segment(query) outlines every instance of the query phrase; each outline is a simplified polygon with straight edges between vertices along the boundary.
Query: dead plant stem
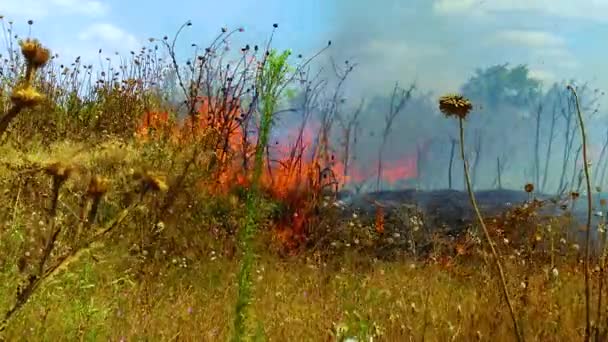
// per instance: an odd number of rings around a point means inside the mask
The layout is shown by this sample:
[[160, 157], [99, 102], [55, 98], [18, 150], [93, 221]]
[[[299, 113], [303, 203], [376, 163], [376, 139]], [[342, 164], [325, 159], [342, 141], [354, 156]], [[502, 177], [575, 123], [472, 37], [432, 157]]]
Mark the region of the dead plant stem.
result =
[[500, 277], [500, 283], [511, 317], [518, 342], [524, 341], [523, 335], [520, 331], [519, 327], [508, 289], [505, 275], [499, 254], [494, 245], [494, 244], [477, 205], [475, 197], [472, 190], [468, 168], [468, 164], [465, 158], [464, 143], [464, 123], [462, 118], [459, 118], [460, 140], [460, 147], [461, 157], [463, 161], [466, 184], [471, 203], [481, 226], [494, 258]]
[[573, 87], [569, 85], [568, 88], [573, 94], [575, 101], [581, 134], [583, 155], [584, 168], [587, 191], [587, 207], [588, 205], [585, 239], [585, 258], [584, 262], [585, 274], [585, 309], [586, 315], [585, 338], [586, 342], [590, 340], [591, 334], [590, 311], [590, 288], [589, 279], [590, 245], [591, 216], [592, 204], [592, 196], [587, 151], [587, 145], [585, 128], [580, 107], [578, 96], [576, 91]]

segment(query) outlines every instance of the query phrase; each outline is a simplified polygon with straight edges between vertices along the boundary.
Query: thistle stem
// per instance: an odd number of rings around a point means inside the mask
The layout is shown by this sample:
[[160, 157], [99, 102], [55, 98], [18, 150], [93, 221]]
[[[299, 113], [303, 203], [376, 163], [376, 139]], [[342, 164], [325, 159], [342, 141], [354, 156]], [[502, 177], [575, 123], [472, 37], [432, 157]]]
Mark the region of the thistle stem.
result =
[[585, 309], [586, 317], [585, 336], [584, 341], [586, 342], [590, 340], [591, 336], [590, 310], [590, 286], [589, 281], [590, 243], [591, 217], [592, 203], [592, 196], [588, 162], [587, 151], [587, 142], [585, 128], [580, 108], [579, 99], [577, 93], [573, 87], [569, 85], [568, 89], [572, 92], [575, 99], [576, 107], [580, 126], [582, 143], [584, 168], [587, 192], [587, 206], [588, 206], [586, 227], [585, 246], [585, 259], [584, 261], [585, 275], [584, 279], [585, 283]]
[[459, 118], [460, 140], [460, 152], [464, 167], [465, 179], [470, 200], [490, 248], [496, 263], [500, 278], [500, 284], [509, 310], [516, 336], [518, 342], [524, 341], [523, 335], [521, 334], [515, 313], [507, 286], [506, 279], [499, 253], [494, 246], [492, 239], [487, 228], [477, 205], [475, 197], [473, 193], [468, 168], [468, 164], [465, 158], [464, 143], [464, 123], [463, 118]]
[[6, 131], [7, 131], [10, 124], [17, 116], [21, 111], [23, 107], [19, 106], [13, 105], [10, 109], [0, 120], [0, 140]]

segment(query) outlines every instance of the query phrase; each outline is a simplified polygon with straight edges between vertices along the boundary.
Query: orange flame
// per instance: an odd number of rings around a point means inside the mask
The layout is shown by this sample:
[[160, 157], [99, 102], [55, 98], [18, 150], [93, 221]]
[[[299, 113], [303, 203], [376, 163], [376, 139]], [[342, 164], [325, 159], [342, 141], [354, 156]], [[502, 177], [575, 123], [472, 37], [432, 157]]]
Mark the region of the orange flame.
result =
[[[327, 141], [315, 139], [320, 126], [315, 123], [308, 123], [299, 127], [292, 127], [270, 142], [264, 160], [264, 170], [261, 181], [263, 191], [286, 204], [289, 209], [287, 215], [276, 223], [280, 239], [285, 244], [293, 247], [303, 240], [309, 226], [316, 220], [318, 205], [325, 191], [332, 192], [350, 184], [363, 182], [376, 172], [375, 166], [371, 164], [366, 167], [349, 164], [348, 170]], [[253, 133], [245, 136], [242, 121], [245, 117], [239, 99], [219, 99], [200, 97], [197, 106], [197, 115], [186, 118], [181, 124], [169, 122], [168, 112], [146, 112], [136, 134], [142, 141], [156, 138], [150, 131], [163, 129], [171, 134], [172, 142], [190, 143], [192, 137], [208, 129], [213, 129], [219, 132], [220, 139], [213, 148], [217, 157], [218, 167], [213, 191], [226, 192], [235, 187], [245, 187], [249, 185], [257, 136]], [[416, 158], [409, 156], [400, 161], [386, 161], [383, 173], [383, 180], [390, 183], [417, 176]], [[378, 207], [376, 221], [376, 230], [380, 233], [384, 232], [384, 213], [382, 208]]]
[[376, 213], [375, 230], [380, 234], [384, 233], [384, 225], [385, 221], [384, 210], [381, 206], [377, 206], [376, 211]]

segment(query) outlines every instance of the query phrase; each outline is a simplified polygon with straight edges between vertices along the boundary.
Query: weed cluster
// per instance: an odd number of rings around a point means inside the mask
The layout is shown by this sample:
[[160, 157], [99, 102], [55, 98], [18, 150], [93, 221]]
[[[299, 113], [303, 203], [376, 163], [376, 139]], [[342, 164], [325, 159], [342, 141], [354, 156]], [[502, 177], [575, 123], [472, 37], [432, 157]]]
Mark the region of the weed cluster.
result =
[[[362, 339], [401, 340], [414, 337], [467, 341], [511, 334], [518, 339], [560, 340], [578, 338], [605, 340], [608, 335], [605, 286], [607, 202], [602, 198], [600, 211], [592, 207], [584, 124], [579, 110], [588, 212], [582, 240], [572, 211], [579, 195], [573, 192], [567, 198], [541, 199], [535, 196], [533, 183], [523, 187], [530, 199], [498, 215], [485, 215], [473, 192], [464, 145], [464, 124], [473, 108], [471, 101], [457, 94], [439, 98], [439, 111], [459, 121], [460, 155], [475, 221], [458, 230], [437, 228], [431, 215], [415, 205], [403, 205], [393, 210], [377, 200], [370, 203], [371, 213], [352, 209], [339, 199], [339, 192], [359, 178], [352, 170], [362, 103], [349, 115], [342, 99], [342, 86], [356, 66], [346, 61], [343, 66], [333, 65], [338, 84], [331, 90], [311, 72], [310, 63], [332, 43], [308, 59], [272, 49], [275, 24], [267, 46], [245, 45], [234, 56], [227, 40], [244, 29], [223, 29], [207, 48], [192, 45], [192, 56], [180, 66], [175, 46], [181, 32], [192, 25], [186, 22], [173, 37], [151, 38], [148, 44], [115, 66], [100, 53], [100, 71], [77, 59], [67, 67], [36, 39], [15, 37], [12, 26], [1, 19], [10, 49], [0, 63], [0, 189], [0, 268], [0, 337], [32, 339], [61, 335], [69, 339], [117, 339], [134, 338], [239, 341], [251, 336], [284, 340], [345, 339], [354, 335]], [[386, 117], [375, 184], [379, 190], [385, 165], [382, 158], [394, 120], [411, 99], [415, 87], [402, 88], [396, 85]], [[285, 143], [277, 132], [276, 124], [286, 115], [294, 123]], [[597, 247], [592, 245], [592, 211], [599, 214]], [[334, 122], [340, 127], [342, 144], [333, 144]], [[450, 181], [455, 145], [452, 141]]]

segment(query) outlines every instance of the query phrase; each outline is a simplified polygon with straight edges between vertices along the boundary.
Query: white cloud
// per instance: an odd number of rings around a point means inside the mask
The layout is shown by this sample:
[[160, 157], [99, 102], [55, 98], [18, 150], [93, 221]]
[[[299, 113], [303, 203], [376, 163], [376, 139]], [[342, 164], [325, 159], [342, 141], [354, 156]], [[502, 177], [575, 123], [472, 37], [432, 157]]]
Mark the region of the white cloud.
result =
[[435, 12], [439, 14], [450, 15], [456, 14], [477, 15], [495, 14], [503, 12], [518, 11], [536, 13], [567, 18], [590, 19], [602, 21], [608, 21], [608, 1], [604, 0], [496, 0], [434, 0], [433, 8]]
[[433, 8], [435, 12], [443, 14], [464, 13], [469, 12], [475, 9], [475, 5], [481, 2], [478, 0], [438, 0], [433, 4]]
[[[53, 51], [59, 54], [59, 61], [64, 64], [72, 62], [76, 57], [80, 57], [82, 63], [86, 65], [91, 64], [97, 68], [99, 66], [100, 58], [99, 50], [102, 50], [101, 57], [103, 62], [108, 57], [113, 63], [120, 62], [121, 58], [128, 56], [130, 51], [138, 51], [143, 46], [143, 42], [131, 33], [108, 22], [100, 22], [88, 25], [81, 29], [75, 29], [70, 37], [63, 36], [49, 45]], [[118, 51], [118, 55], [114, 54]]]
[[504, 30], [498, 32], [492, 37], [491, 42], [497, 44], [511, 44], [533, 48], [563, 47], [565, 44], [564, 38], [551, 33], [542, 31], [526, 30]]
[[403, 41], [385, 40], [376, 39], [370, 41], [366, 44], [361, 45], [359, 53], [370, 55], [376, 55], [369, 57], [385, 58], [383, 59], [392, 58], [390, 57], [401, 60], [404, 58], [413, 59], [419, 59], [428, 57], [441, 55], [445, 53], [445, 51], [442, 47], [438, 45], [415, 43], [411, 43]]
[[101, 1], [95, 0], [2, 0], [0, 7], [0, 13], [10, 19], [39, 19], [53, 15], [83, 15], [93, 17], [97, 17], [105, 15], [109, 10], [108, 6]]
[[396, 40], [390, 37], [372, 39], [350, 47], [345, 53], [354, 62], [358, 64], [349, 84], [349, 91], [353, 91], [354, 96], [367, 96], [368, 92], [379, 93], [386, 93], [391, 91], [395, 81], [399, 81], [403, 86], [407, 86], [411, 82], [415, 82], [420, 89], [430, 89], [444, 91], [458, 88], [462, 81], [461, 68], [449, 66], [448, 60], [450, 55], [449, 51], [438, 43]]
[[556, 68], [563, 69], [575, 69], [580, 67], [580, 63], [579, 63], [574, 55], [570, 50], [559, 48], [550, 48], [548, 49], [540, 49], [534, 50], [532, 55], [532, 59], [537, 61], [541, 64], [550, 65]]
[[137, 50], [141, 44], [135, 36], [112, 24], [108, 23], [97, 23], [91, 25], [78, 35], [80, 40], [98, 44], [100, 48], [106, 49], [110, 49], [122, 52], [130, 50]]
[[108, 6], [101, 1], [91, 0], [51, 0], [50, 3], [51, 4], [75, 14], [84, 14], [94, 16], [100, 16], [108, 12]]
[[530, 67], [529, 72], [530, 77], [540, 80], [548, 84], [558, 81], [558, 79], [554, 72], [548, 71], [544, 69], [531, 68]]
[[[507, 46], [508, 49], [518, 49], [514, 51], [525, 53], [523, 63], [546, 70], [545, 68], [550, 66], [554, 69], [564, 71], [566, 70], [571, 71], [579, 67], [579, 63], [573, 53], [569, 50], [565, 39], [555, 34], [549, 32], [534, 30], [522, 30], [513, 29], [509, 30], [502, 30], [495, 33], [486, 40], [487, 44], [493, 46]], [[547, 72], [538, 72], [547, 76]], [[549, 77], [543, 77], [545, 80]]]

